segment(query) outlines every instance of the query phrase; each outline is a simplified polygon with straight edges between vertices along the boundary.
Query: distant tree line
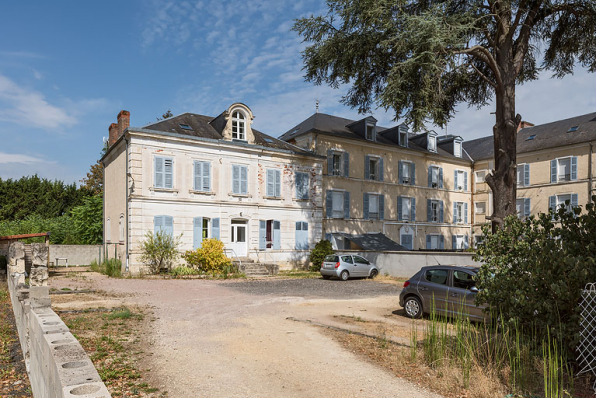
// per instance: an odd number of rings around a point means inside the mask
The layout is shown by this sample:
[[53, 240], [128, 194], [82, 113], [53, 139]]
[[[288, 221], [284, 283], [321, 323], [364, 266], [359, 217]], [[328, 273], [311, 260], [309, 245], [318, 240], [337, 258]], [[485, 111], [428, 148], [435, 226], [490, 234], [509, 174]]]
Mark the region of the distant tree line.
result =
[[52, 181], [35, 175], [16, 179], [0, 179], [0, 236], [45, 232], [50, 232], [50, 242], [54, 244], [98, 244], [102, 242], [102, 202], [101, 189], [90, 189], [84, 185], [79, 188], [75, 183], [67, 184], [58, 180]]

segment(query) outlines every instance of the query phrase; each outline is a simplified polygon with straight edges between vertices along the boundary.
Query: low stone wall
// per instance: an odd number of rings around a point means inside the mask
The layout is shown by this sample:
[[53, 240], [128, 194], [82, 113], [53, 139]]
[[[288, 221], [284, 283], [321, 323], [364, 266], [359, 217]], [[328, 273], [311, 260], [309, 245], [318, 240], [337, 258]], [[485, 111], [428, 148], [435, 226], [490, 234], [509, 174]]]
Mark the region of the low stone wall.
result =
[[25, 269], [24, 260], [24, 245], [20, 242], [15, 242], [10, 245], [8, 252], [8, 272], [7, 281], [22, 350], [34, 397], [47, 397], [110, 398], [110, 394], [85, 351], [60, 318], [50, 307], [51, 303], [47, 283], [47, 247], [43, 244], [32, 244], [32, 266], [29, 286], [24, 284]]
[[[55, 264], [57, 258], [66, 258], [68, 262], [68, 266], [83, 265], [85, 266], [90, 264], [94, 260], [100, 263], [100, 256], [103, 256], [101, 245], [50, 245], [50, 250], [49, 261]], [[62, 266], [65, 265], [65, 261], [61, 259], [59, 264]]]
[[382, 275], [387, 274], [391, 276], [408, 278], [412, 276], [424, 266], [441, 265], [463, 265], [480, 266], [481, 263], [475, 262], [472, 258], [474, 254], [465, 252], [441, 252], [423, 251], [389, 252], [357, 251], [343, 250], [337, 253], [355, 254], [361, 255], [376, 265]]

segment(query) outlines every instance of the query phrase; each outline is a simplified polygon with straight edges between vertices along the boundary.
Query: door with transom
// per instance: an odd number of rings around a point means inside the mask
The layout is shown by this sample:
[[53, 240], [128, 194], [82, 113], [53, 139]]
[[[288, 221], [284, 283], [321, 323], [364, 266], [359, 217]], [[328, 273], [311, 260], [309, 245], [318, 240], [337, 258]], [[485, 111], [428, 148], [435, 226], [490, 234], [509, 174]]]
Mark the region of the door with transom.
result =
[[229, 248], [234, 250], [234, 253], [239, 257], [246, 257], [248, 253], [247, 224], [247, 220], [231, 220], [231, 237], [230, 241]]

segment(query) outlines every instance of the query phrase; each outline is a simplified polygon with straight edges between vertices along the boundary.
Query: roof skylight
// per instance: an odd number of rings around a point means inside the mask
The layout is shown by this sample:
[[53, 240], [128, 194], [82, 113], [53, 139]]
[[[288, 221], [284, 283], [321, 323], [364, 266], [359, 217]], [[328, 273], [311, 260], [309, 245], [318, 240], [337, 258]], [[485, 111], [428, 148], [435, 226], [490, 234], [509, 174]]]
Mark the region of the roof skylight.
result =
[[180, 128], [181, 128], [185, 130], [193, 130], [190, 125], [186, 124], [179, 124]]
[[527, 141], [534, 140], [536, 136], [536, 134], [532, 134], [534, 135], [530, 135], [526, 140]]
[[274, 141], [270, 138], [266, 138], [265, 136], [264, 140], [269, 143], [273, 143]]
[[578, 130], [578, 126], [572, 126], [572, 128], [571, 126], [567, 132], [569, 133], [570, 132], [574, 132]]

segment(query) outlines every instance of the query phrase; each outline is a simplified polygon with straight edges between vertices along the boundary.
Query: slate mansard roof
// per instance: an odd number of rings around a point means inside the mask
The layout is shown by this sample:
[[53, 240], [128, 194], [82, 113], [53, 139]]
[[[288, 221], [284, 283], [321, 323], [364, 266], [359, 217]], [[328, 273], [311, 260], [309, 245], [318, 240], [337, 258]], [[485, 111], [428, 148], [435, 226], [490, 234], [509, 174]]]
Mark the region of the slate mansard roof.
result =
[[[524, 153], [540, 150], [561, 147], [563, 146], [587, 142], [596, 141], [596, 112], [588, 114], [522, 129], [517, 134], [517, 154]], [[464, 148], [473, 160], [493, 159], [494, 155], [493, 136], [489, 136], [464, 142]]]
[[[311, 116], [279, 137], [280, 140], [289, 141], [305, 134], [310, 133], [318, 133], [341, 138], [345, 138], [370, 142], [348, 127], [359, 121], [344, 118], [322, 113], [316, 113]], [[400, 126], [390, 128], [382, 127], [377, 125], [376, 130], [377, 134], [375, 143], [420, 152], [435, 154], [429, 151], [425, 148], [415, 143], [412, 139], [421, 136], [421, 134], [413, 136], [409, 133], [408, 147], [406, 148], [387, 138], [384, 133], [389, 133]], [[455, 159], [459, 159], [452, 154], [437, 146], [437, 155]], [[463, 160], [468, 160], [465, 158], [460, 158]]]
[[303, 149], [286, 142], [263, 133], [251, 127], [255, 139], [252, 145], [242, 142], [224, 140], [222, 136], [211, 123], [216, 117], [202, 115], [191, 113], [185, 113], [144, 126], [140, 129], [136, 128], [131, 128], [131, 130], [137, 130], [168, 133], [183, 136], [215, 140], [219, 140], [228, 144], [235, 144], [247, 146], [256, 146], [274, 150], [290, 152], [298, 155], [317, 156], [312, 153]]

